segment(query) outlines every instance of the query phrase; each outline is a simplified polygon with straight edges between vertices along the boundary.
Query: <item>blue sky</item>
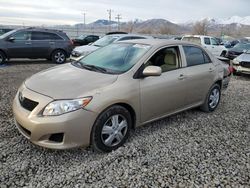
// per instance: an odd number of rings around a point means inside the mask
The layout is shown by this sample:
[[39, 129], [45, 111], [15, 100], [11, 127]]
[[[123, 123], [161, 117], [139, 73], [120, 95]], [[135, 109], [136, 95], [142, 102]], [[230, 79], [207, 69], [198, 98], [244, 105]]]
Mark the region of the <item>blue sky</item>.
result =
[[143, 20], [155, 18], [163, 18], [175, 23], [181, 23], [193, 20], [199, 20], [206, 17], [215, 18], [225, 18], [237, 15], [242, 17], [250, 15], [249, 9], [250, 5], [250, 0], [173, 0], [155, 0], [153, 1], [143, 0], [88, 0], [90, 1], [83, 0], [0, 0], [0, 24], [14, 24], [37, 25], [73, 24], [83, 22], [83, 12], [86, 12], [86, 22], [89, 23], [99, 19], [108, 19], [107, 9], [113, 9], [112, 18], [114, 21], [117, 14], [122, 14], [122, 21], [128, 21], [133, 20], [136, 18]]

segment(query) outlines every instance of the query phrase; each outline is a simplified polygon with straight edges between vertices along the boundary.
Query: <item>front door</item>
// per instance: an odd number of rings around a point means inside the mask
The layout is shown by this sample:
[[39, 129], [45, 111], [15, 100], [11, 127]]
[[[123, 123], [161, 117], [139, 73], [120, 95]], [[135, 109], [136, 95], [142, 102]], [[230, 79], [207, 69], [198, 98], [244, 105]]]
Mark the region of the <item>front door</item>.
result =
[[7, 43], [7, 47], [9, 58], [30, 58], [32, 55], [32, 50], [31, 33], [28, 31], [20, 31], [18, 32], [13, 34], [10, 38], [12, 37], [15, 39], [13, 40], [8, 40]]
[[140, 80], [140, 85], [141, 107], [141, 122], [143, 123], [163, 116], [174, 112], [185, 107], [187, 103], [185, 95], [186, 91], [186, 83], [185, 76], [180, 67], [182, 66], [179, 49], [178, 45], [173, 47], [167, 47], [160, 50], [155, 53], [145, 65], [146, 66], [152, 65], [155, 66], [159, 66], [162, 68], [162, 72], [161, 76], [147, 77]]

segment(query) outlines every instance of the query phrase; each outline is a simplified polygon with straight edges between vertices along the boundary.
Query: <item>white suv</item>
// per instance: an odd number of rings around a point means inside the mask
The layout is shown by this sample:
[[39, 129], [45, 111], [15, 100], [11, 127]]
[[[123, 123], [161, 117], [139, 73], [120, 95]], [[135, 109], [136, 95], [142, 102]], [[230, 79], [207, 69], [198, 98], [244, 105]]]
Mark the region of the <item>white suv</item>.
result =
[[183, 42], [184, 41], [187, 41], [199, 44], [203, 46], [203, 47], [209, 51], [215, 56], [225, 56], [227, 52], [227, 50], [224, 45], [220, 45], [216, 39], [216, 38], [208, 36], [198, 35], [186, 35], [182, 37]]

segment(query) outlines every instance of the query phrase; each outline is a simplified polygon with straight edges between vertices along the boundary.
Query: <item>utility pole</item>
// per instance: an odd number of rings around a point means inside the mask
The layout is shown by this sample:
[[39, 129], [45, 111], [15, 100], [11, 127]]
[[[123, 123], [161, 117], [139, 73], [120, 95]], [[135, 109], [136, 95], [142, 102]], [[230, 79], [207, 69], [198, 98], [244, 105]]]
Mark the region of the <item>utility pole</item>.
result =
[[112, 14], [113, 10], [112, 9], [108, 9], [107, 12], [108, 12], [109, 24], [109, 33], [111, 30], [111, 24]]
[[83, 11], [82, 13], [84, 17], [84, 30], [86, 27], [86, 11]]
[[116, 18], [118, 21], [118, 31], [120, 31], [120, 21], [122, 18], [120, 14], [118, 14]]

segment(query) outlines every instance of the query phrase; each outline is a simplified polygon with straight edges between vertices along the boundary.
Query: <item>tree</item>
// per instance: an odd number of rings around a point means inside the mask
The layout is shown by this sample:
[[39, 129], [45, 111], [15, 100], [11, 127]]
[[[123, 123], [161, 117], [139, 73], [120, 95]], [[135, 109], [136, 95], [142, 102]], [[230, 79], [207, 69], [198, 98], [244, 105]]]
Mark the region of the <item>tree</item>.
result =
[[204, 20], [196, 22], [194, 26], [193, 27], [193, 34], [202, 35], [206, 35], [208, 34], [209, 22], [207, 19], [204, 19]]
[[161, 34], [171, 35], [176, 34], [176, 30], [172, 27], [165, 25], [164, 25], [160, 27], [159, 32]]

